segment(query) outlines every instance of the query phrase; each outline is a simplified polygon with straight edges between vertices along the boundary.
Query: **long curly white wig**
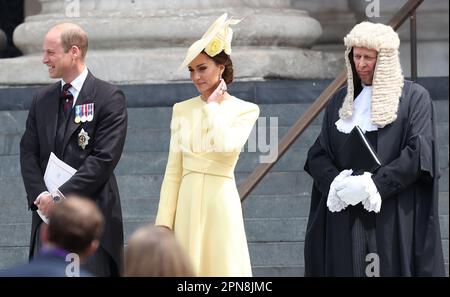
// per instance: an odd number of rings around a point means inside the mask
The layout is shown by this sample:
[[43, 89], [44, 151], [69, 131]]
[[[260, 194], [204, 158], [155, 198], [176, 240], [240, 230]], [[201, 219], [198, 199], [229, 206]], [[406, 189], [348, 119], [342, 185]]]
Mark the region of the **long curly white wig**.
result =
[[353, 58], [349, 56], [352, 51], [353, 47], [362, 47], [376, 50], [378, 53], [372, 84], [373, 88], [372, 94], [371, 109], [372, 113], [371, 120], [374, 125], [381, 128], [395, 121], [397, 117], [398, 108], [404, 82], [404, 78], [399, 59], [399, 54], [398, 49], [400, 44], [400, 40], [397, 33], [391, 27], [386, 25], [367, 22], [362, 22], [354, 27], [344, 39], [344, 43], [346, 47], [345, 56], [345, 62], [347, 70], [347, 94], [339, 113], [341, 119], [352, 117], [354, 96], [354, 81], [353, 77], [358, 74], [352, 71]]

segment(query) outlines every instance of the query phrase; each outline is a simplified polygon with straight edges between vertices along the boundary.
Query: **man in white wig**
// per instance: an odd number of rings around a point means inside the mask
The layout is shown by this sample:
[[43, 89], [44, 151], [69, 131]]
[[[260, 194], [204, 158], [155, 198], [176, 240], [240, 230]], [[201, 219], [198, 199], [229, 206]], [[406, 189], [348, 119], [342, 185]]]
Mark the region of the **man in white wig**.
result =
[[[438, 213], [438, 167], [433, 104], [428, 92], [422, 86], [404, 79], [399, 60], [398, 50], [400, 42], [398, 35], [390, 26], [364, 22], [355, 26], [344, 39], [346, 48], [345, 59], [348, 74], [347, 85], [336, 92], [326, 108], [321, 133], [308, 153], [305, 169], [314, 179], [310, 211], [305, 240], [305, 276], [441, 276], [445, 274]], [[340, 149], [355, 126], [360, 128], [380, 159], [381, 165], [377, 170], [356, 172], [350, 168], [342, 168], [337, 164], [347, 164], [354, 161]]]

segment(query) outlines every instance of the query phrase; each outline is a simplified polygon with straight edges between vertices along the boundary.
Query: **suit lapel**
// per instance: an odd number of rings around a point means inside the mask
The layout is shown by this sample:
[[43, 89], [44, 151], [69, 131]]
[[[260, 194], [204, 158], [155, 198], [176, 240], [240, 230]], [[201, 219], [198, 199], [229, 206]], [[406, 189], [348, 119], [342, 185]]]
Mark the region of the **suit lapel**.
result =
[[[83, 85], [78, 96], [75, 106], [84, 104], [88, 103], [92, 103], [94, 100], [94, 79], [93, 75], [89, 72]], [[70, 114], [69, 121], [67, 124], [67, 128], [66, 132], [64, 136], [63, 147], [63, 155], [66, 148], [70, 139], [73, 134], [82, 123], [75, 123], [75, 108], [74, 106]]]
[[40, 113], [44, 115], [43, 119], [47, 122], [44, 125], [46, 132], [47, 141], [50, 152], [55, 152], [55, 142], [57, 129], [58, 115], [59, 101], [59, 97], [61, 90], [61, 83], [59, 82], [54, 84], [54, 87], [50, 91], [47, 96], [44, 97], [41, 104], [42, 105], [37, 108], [41, 108]]
[[389, 132], [390, 125], [381, 129], [378, 129], [377, 142], [377, 154], [379, 158], [382, 165], [386, 165], [386, 159], [387, 159], [389, 155], [389, 150], [392, 148], [388, 145], [385, 145], [388, 143], [391, 136]]
[[404, 126], [402, 128], [402, 122], [404, 122], [405, 116], [402, 106], [404, 98], [407, 98], [406, 92], [409, 92], [411, 85], [410, 83], [408, 86], [405, 80], [405, 86], [403, 87], [402, 96], [400, 99], [399, 107], [397, 113], [397, 118], [394, 122], [389, 124], [382, 129], [378, 129], [377, 148], [377, 153], [379, 156], [383, 165], [391, 161], [395, 158], [397, 153], [406, 145], [406, 137], [403, 131], [406, 131]]

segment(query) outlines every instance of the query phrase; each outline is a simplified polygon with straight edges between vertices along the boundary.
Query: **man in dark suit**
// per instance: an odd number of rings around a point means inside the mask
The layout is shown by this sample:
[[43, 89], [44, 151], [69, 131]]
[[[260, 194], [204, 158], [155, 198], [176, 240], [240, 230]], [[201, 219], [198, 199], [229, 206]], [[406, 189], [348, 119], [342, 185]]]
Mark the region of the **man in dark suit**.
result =
[[[88, 70], [85, 64], [85, 57], [88, 46], [88, 39], [84, 30], [75, 24], [66, 23], [54, 26], [46, 34], [43, 47], [44, 51], [43, 63], [48, 66], [50, 78], [62, 78], [58, 82], [38, 90], [33, 99], [26, 124], [26, 129], [20, 144], [21, 170], [27, 194], [29, 208], [33, 210], [30, 249], [30, 260], [40, 247], [38, 232], [42, 220], [35, 210], [39, 210], [45, 216], [55, 201], [71, 194], [87, 197], [92, 197], [99, 207], [105, 219], [105, 228], [98, 251], [88, 260], [86, 267], [97, 276], [119, 276], [122, 268], [123, 242], [123, 228], [120, 199], [117, 183], [113, 171], [121, 157], [127, 130], [127, 119], [126, 100], [123, 92], [116, 87], [93, 76]], [[76, 174], [52, 193], [49, 193], [43, 178], [51, 151], [64, 162], [77, 170]]]
[[103, 217], [95, 203], [89, 200], [76, 197], [71, 197], [69, 199], [62, 201], [53, 207], [49, 215], [49, 225], [45, 224], [41, 225], [41, 229], [40, 236], [43, 243], [43, 247], [37, 256], [29, 263], [17, 266], [0, 273], [0, 277], [75, 277], [80, 276], [84, 277], [93, 275], [86, 271], [80, 268], [80, 262], [95, 252], [99, 245], [99, 240], [102, 232], [103, 224]]

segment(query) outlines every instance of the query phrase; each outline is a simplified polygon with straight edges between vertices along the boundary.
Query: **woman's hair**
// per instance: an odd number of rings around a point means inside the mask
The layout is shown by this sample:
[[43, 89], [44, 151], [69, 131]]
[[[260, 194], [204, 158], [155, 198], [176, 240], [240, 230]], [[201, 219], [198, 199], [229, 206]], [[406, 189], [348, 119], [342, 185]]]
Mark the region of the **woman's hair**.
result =
[[[222, 77], [227, 85], [228, 85], [233, 81], [234, 77], [233, 64], [231, 59], [229, 55], [228, 55], [223, 51], [220, 52], [220, 53], [213, 57], [207, 56], [209, 57], [217, 64], [221, 64], [225, 66], [224, 73], [223, 71]], [[204, 51], [203, 52], [206, 54]]]
[[128, 244], [125, 250], [125, 263], [124, 276], [135, 277], [183, 277], [194, 276], [192, 272], [190, 264], [184, 252], [175, 237], [172, 231], [164, 227], [160, 227], [152, 225], [148, 225], [140, 228], [134, 232], [128, 240]]

